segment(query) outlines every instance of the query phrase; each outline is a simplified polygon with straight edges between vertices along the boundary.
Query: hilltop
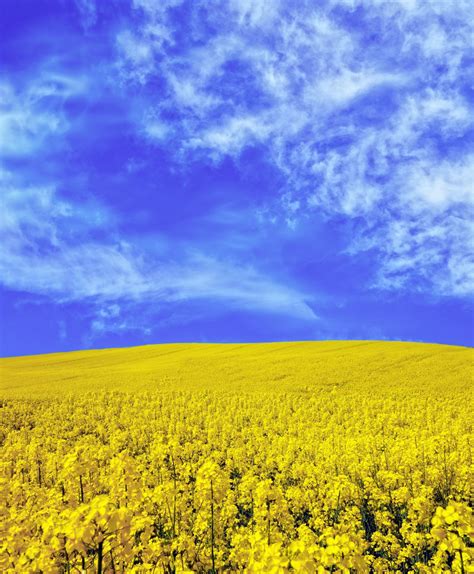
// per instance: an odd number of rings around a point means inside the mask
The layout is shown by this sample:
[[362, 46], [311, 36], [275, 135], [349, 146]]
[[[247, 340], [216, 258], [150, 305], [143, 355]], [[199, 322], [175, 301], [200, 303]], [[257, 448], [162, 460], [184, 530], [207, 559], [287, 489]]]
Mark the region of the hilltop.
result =
[[301, 342], [226, 344], [164, 344], [127, 348], [81, 351], [0, 359], [0, 392], [13, 395], [26, 393], [30, 396], [58, 392], [80, 392], [94, 390], [99, 379], [103, 390], [145, 390], [170, 388], [183, 389], [198, 388], [244, 390], [260, 388], [301, 391], [321, 386], [392, 386], [398, 382], [409, 382], [413, 385], [421, 384], [431, 386], [440, 384], [447, 387], [470, 382], [472, 374], [469, 370], [474, 354], [472, 348], [422, 343], [365, 341], [325, 341], [321, 342]]

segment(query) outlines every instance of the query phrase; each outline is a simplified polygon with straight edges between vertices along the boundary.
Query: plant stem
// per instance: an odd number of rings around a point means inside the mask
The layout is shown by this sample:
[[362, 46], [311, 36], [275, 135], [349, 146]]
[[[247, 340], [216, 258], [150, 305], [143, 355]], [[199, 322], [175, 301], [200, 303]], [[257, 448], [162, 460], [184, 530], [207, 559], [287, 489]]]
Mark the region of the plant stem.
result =
[[80, 499], [81, 503], [84, 503], [84, 491], [83, 486], [82, 475], [79, 475], [80, 489]]
[[213, 490], [213, 486], [212, 479], [210, 484], [211, 494], [211, 555], [212, 567], [211, 572], [214, 574], [216, 573], [215, 565], [214, 544], [214, 509]]
[[102, 570], [103, 552], [103, 541], [100, 541], [98, 545], [98, 555], [97, 562], [98, 560], [97, 567], [97, 574], [102, 574]]

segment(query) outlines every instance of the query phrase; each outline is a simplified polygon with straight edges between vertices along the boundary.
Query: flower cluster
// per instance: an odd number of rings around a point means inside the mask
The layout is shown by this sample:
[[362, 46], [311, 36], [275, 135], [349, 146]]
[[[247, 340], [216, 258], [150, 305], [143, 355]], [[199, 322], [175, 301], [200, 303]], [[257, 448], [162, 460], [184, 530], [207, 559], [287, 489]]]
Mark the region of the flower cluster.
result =
[[[0, 572], [44, 573], [251, 572], [279, 573], [372, 572], [472, 572], [474, 568], [472, 497], [472, 422], [466, 397], [469, 388], [463, 370], [452, 371], [449, 387], [414, 368], [413, 378], [389, 379], [365, 376], [361, 370], [343, 374], [344, 381], [327, 367], [314, 373], [309, 356], [307, 367], [295, 377], [242, 381], [229, 369], [225, 377], [216, 370], [217, 384], [209, 383], [208, 372], [192, 365], [158, 382], [154, 373], [123, 372], [126, 388], [116, 387], [119, 376], [94, 367], [95, 389], [64, 377], [61, 393], [54, 385], [25, 388], [28, 372], [9, 390], [5, 388], [0, 408]], [[262, 362], [254, 366], [256, 374], [266, 365]], [[275, 363], [267, 362], [271, 373]]]

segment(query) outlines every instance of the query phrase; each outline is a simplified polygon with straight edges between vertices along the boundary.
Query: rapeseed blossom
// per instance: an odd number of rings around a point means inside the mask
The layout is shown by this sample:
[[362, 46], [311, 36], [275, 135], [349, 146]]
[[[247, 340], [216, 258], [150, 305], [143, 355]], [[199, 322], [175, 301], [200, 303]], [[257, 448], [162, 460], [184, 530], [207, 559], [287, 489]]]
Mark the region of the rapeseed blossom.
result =
[[168, 346], [2, 360], [0, 424], [0, 571], [6, 573], [36, 573], [259, 572], [265, 573], [474, 572], [472, 493], [473, 482], [470, 350], [430, 345], [388, 343], [356, 344], [336, 342], [287, 345], [211, 346]]

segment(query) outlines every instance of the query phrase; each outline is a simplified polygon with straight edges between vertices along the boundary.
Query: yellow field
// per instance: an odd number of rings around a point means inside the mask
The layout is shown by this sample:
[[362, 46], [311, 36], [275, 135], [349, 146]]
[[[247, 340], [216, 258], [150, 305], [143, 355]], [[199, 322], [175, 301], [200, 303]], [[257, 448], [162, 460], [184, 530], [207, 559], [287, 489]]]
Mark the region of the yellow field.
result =
[[0, 571], [5, 573], [106, 572], [233, 572], [474, 572], [472, 500], [472, 349], [426, 344], [352, 341], [239, 345], [165, 345], [6, 359], [0, 360], [0, 485]]

